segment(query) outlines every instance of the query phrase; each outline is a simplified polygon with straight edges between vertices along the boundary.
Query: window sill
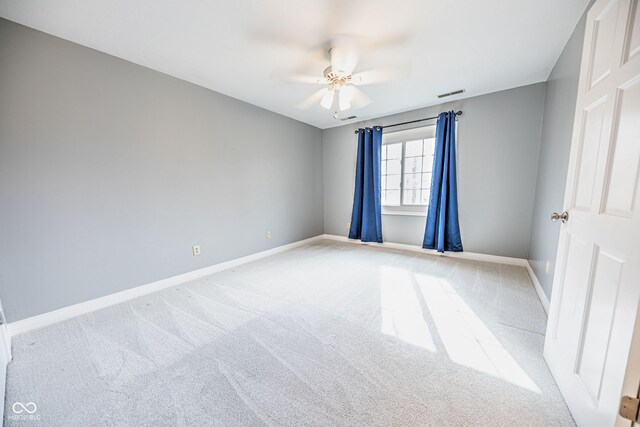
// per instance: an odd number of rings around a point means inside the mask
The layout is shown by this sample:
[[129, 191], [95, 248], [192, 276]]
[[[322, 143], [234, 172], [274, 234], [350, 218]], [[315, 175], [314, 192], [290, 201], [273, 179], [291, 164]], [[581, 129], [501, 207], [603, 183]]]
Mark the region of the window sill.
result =
[[426, 207], [424, 211], [422, 210], [412, 210], [392, 209], [382, 207], [382, 215], [404, 216], [408, 216], [427, 217]]

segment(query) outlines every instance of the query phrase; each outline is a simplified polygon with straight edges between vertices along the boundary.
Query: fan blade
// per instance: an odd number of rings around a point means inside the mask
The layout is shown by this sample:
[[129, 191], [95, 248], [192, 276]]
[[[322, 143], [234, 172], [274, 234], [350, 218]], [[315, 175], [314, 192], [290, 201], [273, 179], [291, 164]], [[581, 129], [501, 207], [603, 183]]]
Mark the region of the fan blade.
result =
[[358, 56], [355, 49], [347, 46], [333, 46], [330, 50], [330, 60], [333, 70], [340, 70], [346, 73], [347, 75], [352, 74], [358, 63]]
[[365, 85], [377, 84], [405, 78], [410, 75], [410, 69], [406, 67], [404, 68], [384, 69], [370, 70], [356, 73], [352, 75], [351, 83], [360, 86]]
[[328, 91], [328, 88], [324, 88], [317, 91], [295, 106], [299, 109], [305, 110], [319, 104], [321, 100]]
[[378, 52], [382, 50], [392, 50], [396, 51], [408, 45], [407, 44], [413, 37], [412, 33], [406, 32], [401, 33], [390, 34], [384, 38], [377, 38], [373, 40], [366, 41], [361, 47], [364, 51], [371, 52]]
[[327, 84], [327, 80], [323, 77], [319, 77], [315, 75], [302, 74], [298, 73], [273, 73], [272, 76], [273, 79], [289, 83], [317, 84]]
[[352, 90], [352, 98], [351, 105], [353, 109], [361, 108], [371, 103], [372, 101], [362, 90], [354, 86], [350, 86], [352, 87], [351, 92]]

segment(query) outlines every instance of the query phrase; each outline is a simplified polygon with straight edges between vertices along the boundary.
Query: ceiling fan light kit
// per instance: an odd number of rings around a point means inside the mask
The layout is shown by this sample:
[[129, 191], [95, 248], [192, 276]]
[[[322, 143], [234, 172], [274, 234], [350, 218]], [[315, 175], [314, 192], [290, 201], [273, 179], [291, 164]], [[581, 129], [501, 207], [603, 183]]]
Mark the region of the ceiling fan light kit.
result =
[[331, 109], [334, 103], [335, 93], [335, 91], [331, 90], [327, 90], [322, 99], [320, 103], [323, 108], [327, 109]]
[[351, 84], [352, 76], [341, 70], [334, 70], [334, 66], [329, 66], [324, 71], [324, 77], [329, 86], [326, 94], [322, 97], [321, 106], [326, 109], [331, 110], [337, 100], [339, 110], [344, 111], [350, 108], [354, 93]]

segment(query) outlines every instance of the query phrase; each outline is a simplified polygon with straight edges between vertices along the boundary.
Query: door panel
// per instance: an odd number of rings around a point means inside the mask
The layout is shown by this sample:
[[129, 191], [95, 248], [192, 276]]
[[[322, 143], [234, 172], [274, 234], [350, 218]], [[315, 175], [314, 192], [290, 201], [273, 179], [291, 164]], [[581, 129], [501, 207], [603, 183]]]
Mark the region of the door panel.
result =
[[588, 211], [591, 209], [593, 197], [599, 149], [605, 115], [606, 97], [598, 100], [592, 105], [585, 109], [583, 116], [583, 128], [580, 138], [579, 156], [577, 168], [577, 175], [575, 179], [576, 184], [573, 208]]
[[594, 39], [593, 46], [593, 52], [590, 63], [590, 88], [594, 87], [608, 76], [611, 71], [611, 57], [617, 21], [617, 10], [618, 0], [610, 0], [600, 15], [594, 20], [594, 28], [593, 35]]
[[591, 263], [592, 249], [586, 242], [568, 235], [566, 244], [567, 248], [563, 274], [565, 283], [573, 283], [577, 286], [566, 286], [561, 289], [562, 295], [558, 312], [555, 334], [558, 343], [568, 357], [573, 357], [576, 353], [578, 342], [578, 335], [575, 331], [579, 324], [584, 304], [586, 292], [586, 287], [589, 271], [582, 267]]
[[586, 308], [586, 319], [584, 335], [582, 342], [577, 373], [584, 383], [587, 389], [595, 400], [600, 398], [600, 388], [604, 372], [605, 359], [609, 346], [609, 338], [615, 312], [621, 272], [623, 267], [624, 261], [616, 256], [598, 248], [595, 255], [594, 271], [588, 292], [589, 296], [589, 302]]
[[612, 148], [607, 172], [608, 182], [606, 188], [605, 205], [603, 211], [608, 214], [632, 219], [638, 183], [638, 173], [640, 165], [640, 79], [636, 79], [618, 92], [618, 100], [616, 112], [616, 126], [614, 126], [617, 130]]
[[631, 2], [629, 14], [628, 27], [629, 27], [625, 43], [625, 62], [626, 62], [634, 58], [640, 51], [640, 28], [635, 24], [640, 22], [640, 9], [638, 6], [638, 1], [635, 0]]

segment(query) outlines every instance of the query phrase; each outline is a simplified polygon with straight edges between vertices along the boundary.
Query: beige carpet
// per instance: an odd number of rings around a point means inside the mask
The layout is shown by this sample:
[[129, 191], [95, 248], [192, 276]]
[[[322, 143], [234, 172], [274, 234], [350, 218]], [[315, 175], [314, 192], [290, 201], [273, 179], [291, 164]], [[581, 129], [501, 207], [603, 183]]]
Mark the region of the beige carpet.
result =
[[[13, 345], [14, 359], [8, 368], [5, 425], [86, 426], [90, 425], [183, 426], [191, 425], [388, 426], [532, 426], [573, 425], [572, 419], [542, 357], [546, 316], [523, 268], [325, 241], [286, 252], [186, 284], [16, 337]], [[15, 401], [36, 403], [39, 421], [9, 419]]]

